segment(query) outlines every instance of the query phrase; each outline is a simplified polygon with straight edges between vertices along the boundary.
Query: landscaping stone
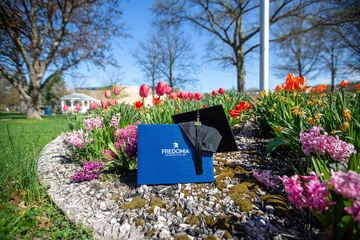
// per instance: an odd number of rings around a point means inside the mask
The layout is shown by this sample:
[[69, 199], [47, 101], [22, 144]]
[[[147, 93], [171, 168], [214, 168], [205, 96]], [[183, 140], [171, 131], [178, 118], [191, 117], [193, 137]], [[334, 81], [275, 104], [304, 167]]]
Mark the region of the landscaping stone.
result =
[[252, 176], [252, 171], [272, 170], [276, 174], [286, 174], [282, 163], [273, 158], [265, 158], [266, 143], [270, 140], [259, 137], [257, 127], [249, 121], [242, 129], [233, 128], [234, 136], [239, 148], [239, 152], [220, 153], [214, 155], [215, 177], [216, 183], [159, 185], [153, 186], [148, 185], [136, 186], [136, 171], [121, 171], [119, 180], [107, 180], [102, 182], [97, 179], [88, 182], [74, 183], [70, 177], [80, 168], [79, 164], [71, 159], [68, 149], [61, 136], [49, 143], [43, 150], [38, 162], [38, 172], [43, 185], [48, 186], [48, 194], [57, 206], [73, 221], [94, 228], [94, 239], [142, 239], [146, 238], [159, 239], [286, 239], [294, 239], [305, 238], [309, 236], [305, 229], [303, 219], [296, 218], [300, 214], [290, 214], [294, 212], [280, 196], [281, 188], [273, 190], [270, 195], [262, 184], [257, 182]]

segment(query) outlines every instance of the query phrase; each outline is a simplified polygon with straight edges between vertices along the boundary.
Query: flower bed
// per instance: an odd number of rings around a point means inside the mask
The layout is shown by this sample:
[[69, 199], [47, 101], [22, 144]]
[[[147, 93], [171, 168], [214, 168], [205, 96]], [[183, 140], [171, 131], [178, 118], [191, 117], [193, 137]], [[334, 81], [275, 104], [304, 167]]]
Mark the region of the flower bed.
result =
[[[171, 115], [219, 104], [223, 105], [231, 126], [252, 119], [258, 124], [263, 133], [273, 137], [267, 148], [267, 154], [272, 154], [280, 145], [287, 145], [294, 153], [295, 159], [285, 159], [286, 166], [293, 171], [294, 176], [273, 176], [270, 171], [253, 172], [253, 178], [271, 188], [282, 186], [290, 201], [298, 209], [308, 208], [323, 226], [326, 229], [331, 229], [333, 238], [340, 239], [346, 236], [355, 238], [360, 236], [360, 174], [360, 110], [360, 87], [356, 86], [356, 92], [346, 92], [347, 81], [342, 82], [341, 89], [332, 94], [323, 93], [327, 86], [323, 84], [316, 89], [306, 87], [306, 79], [289, 74], [285, 84], [278, 86], [275, 92], [268, 93], [262, 92], [258, 98], [253, 99], [247, 95], [231, 91], [227, 92], [222, 88], [209, 94], [175, 92], [163, 82], [158, 83], [156, 90], [158, 97], [154, 99], [152, 106], [145, 106], [143, 101], [136, 102], [132, 105], [120, 103], [116, 97], [119, 93], [119, 88], [114, 89], [114, 98], [109, 90], [103, 95], [108, 99], [91, 105], [91, 113], [83, 118], [77, 115], [70, 117], [69, 120], [74, 132], [65, 134], [64, 138], [72, 148], [73, 156], [85, 165], [79, 173], [82, 177], [74, 177], [75, 181], [88, 180], [99, 175], [102, 169], [117, 168], [135, 169], [137, 160], [137, 124], [173, 124]], [[149, 96], [150, 86], [142, 85], [138, 92], [143, 99]], [[95, 170], [91, 170], [91, 178], [84, 177], [90, 165], [89, 161], [93, 163]]]

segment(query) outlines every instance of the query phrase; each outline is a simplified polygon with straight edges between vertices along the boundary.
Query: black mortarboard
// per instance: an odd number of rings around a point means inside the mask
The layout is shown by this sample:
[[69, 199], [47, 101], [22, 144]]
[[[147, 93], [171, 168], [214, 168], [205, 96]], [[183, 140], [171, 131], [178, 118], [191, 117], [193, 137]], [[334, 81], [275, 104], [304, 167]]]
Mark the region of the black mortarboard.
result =
[[222, 105], [215, 106], [189, 112], [178, 114], [172, 116], [174, 122], [178, 124], [191, 143], [193, 144], [196, 150], [196, 174], [202, 174], [202, 158], [201, 160], [202, 151], [219, 152], [237, 151], [238, 148], [226, 117]]

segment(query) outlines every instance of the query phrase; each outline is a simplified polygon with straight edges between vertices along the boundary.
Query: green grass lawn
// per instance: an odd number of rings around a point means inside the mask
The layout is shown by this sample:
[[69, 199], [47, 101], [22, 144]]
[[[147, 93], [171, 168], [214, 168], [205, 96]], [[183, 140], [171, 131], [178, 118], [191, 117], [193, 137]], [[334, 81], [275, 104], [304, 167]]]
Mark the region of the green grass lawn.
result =
[[0, 187], [0, 239], [32, 239], [36, 238], [45, 239], [88, 239], [92, 237], [91, 229], [84, 229], [70, 222], [65, 217], [50, 200], [46, 193], [46, 189], [39, 184], [39, 180], [37, 174], [37, 161], [39, 154], [46, 144], [58, 136], [62, 132], [70, 131], [68, 124], [68, 120], [63, 116], [57, 117], [45, 117], [41, 120], [37, 119], [26, 119], [25, 114], [1, 113], [0, 116]]

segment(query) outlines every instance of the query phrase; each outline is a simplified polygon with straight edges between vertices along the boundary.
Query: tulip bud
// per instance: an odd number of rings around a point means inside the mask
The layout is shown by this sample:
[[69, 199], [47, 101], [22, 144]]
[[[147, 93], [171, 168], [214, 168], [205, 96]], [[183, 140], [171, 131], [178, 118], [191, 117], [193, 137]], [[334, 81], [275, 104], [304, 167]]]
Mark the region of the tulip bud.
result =
[[195, 98], [198, 102], [199, 101], [202, 99], [202, 94], [198, 93], [195, 93]]
[[145, 98], [148, 96], [150, 89], [151, 88], [147, 85], [146, 84], [142, 84], [139, 89], [139, 93], [140, 97]]
[[172, 88], [171, 87], [167, 87], [166, 92], [166, 94], [170, 95], [168, 94], [172, 93]]
[[159, 96], [163, 96], [165, 94], [168, 87], [168, 85], [166, 83], [162, 82], [158, 82], [156, 89], [156, 94]]
[[78, 110], [82, 109], [81, 108], [81, 106], [78, 102], [78, 104], [76, 104], [75, 108]]
[[223, 88], [219, 88], [218, 93], [220, 94], [224, 94], [225, 93], [225, 89]]
[[106, 90], [104, 94], [104, 95], [106, 98], [110, 98], [111, 94], [110, 90]]
[[343, 88], [347, 87], [350, 83], [350, 82], [346, 80], [342, 80], [342, 81], [340, 85], [341, 88]]
[[115, 87], [113, 90], [113, 91], [115, 95], [119, 95], [120, 93], [120, 88], [119, 87]]
[[187, 93], [187, 98], [190, 98], [188, 99], [193, 100], [195, 97], [194, 93], [190, 92]]
[[68, 107], [69, 106], [65, 105], [64, 104], [63, 109], [65, 112], [68, 111]]
[[217, 94], [217, 93], [214, 89], [211, 94], [214, 96], [218, 95]]
[[78, 109], [76, 108], [74, 108], [73, 111], [74, 113], [78, 113]]

